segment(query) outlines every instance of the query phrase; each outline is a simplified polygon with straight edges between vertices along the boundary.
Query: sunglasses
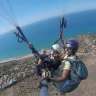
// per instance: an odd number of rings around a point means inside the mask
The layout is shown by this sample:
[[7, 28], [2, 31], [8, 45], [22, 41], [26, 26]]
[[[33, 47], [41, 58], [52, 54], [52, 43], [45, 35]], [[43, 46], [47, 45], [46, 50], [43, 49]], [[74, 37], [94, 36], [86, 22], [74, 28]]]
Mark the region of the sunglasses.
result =
[[54, 53], [58, 54], [59, 52], [58, 51], [53, 49], [53, 47], [51, 47], [51, 49]]
[[66, 46], [65, 45], [65, 49], [72, 50], [74, 48]]

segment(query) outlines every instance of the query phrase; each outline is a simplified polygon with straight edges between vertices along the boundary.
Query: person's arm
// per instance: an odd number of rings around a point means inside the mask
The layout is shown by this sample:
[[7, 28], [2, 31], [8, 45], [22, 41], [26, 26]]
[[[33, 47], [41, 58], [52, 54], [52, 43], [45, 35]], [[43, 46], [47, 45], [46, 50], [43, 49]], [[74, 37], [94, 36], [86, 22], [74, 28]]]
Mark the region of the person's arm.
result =
[[66, 61], [62, 61], [62, 64], [64, 64], [63, 73], [62, 71], [62, 76], [61, 77], [53, 78], [50, 80], [53, 82], [65, 82], [69, 75], [70, 74], [71, 66], [70, 62]]
[[40, 59], [39, 58], [38, 65], [42, 65], [42, 62], [44, 62]]
[[70, 73], [70, 70], [64, 69], [61, 77], [53, 78], [51, 78], [51, 81], [54, 82], [65, 82]]

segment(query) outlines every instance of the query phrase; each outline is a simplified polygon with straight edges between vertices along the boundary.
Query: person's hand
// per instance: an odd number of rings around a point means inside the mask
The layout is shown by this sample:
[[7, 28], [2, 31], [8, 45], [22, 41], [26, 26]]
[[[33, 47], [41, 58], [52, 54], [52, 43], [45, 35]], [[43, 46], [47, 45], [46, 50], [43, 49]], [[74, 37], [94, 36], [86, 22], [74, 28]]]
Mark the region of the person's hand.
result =
[[32, 44], [29, 44], [29, 48], [32, 49], [33, 45], [32, 47]]
[[52, 81], [51, 80], [49, 77], [43, 79], [46, 80], [48, 83]]
[[42, 65], [43, 61], [44, 60], [40, 59], [38, 61], [38, 65]]
[[48, 78], [48, 75], [46, 71], [43, 71], [42, 74], [42, 79], [47, 78]]
[[46, 80], [48, 83], [52, 81], [51, 80], [49, 77], [49, 73], [45, 71], [43, 71], [42, 74], [42, 79]]

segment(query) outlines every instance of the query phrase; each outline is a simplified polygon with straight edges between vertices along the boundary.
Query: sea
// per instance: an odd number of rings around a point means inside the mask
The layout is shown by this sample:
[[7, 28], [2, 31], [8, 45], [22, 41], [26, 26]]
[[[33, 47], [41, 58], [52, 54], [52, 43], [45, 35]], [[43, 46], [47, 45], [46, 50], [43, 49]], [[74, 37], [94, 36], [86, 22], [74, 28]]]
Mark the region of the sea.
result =
[[[60, 22], [61, 16], [56, 16], [58, 17], [53, 17], [48, 19], [36, 22], [22, 27], [20, 26], [22, 30], [29, 42], [33, 44], [37, 51], [39, 51], [44, 48], [48, 49], [52, 48], [51, 47], [54, 43], [59, 37], [60, 33]], [[90, 10], [77, 12], [64, 15], [67, 21], [67, 28], [64, 28], [63, 32], [64, 36], [64, 40], [65, 39], [77, 36], [77, 35], [81, 35], [91, 33], [95, 33], [96, 35], [96, 10], [94, 9], [95, 10]], [[1, 35], [0, 36], [0, 61], [5, 60], [11, 59], [12, 58], [16, 58], [20, 57], [25, 56], [32, 53], [28, 46], [25, 42], [19, 43], [18, 44], [18, 39], [16, 37], [14, 33], [14, 31]]]

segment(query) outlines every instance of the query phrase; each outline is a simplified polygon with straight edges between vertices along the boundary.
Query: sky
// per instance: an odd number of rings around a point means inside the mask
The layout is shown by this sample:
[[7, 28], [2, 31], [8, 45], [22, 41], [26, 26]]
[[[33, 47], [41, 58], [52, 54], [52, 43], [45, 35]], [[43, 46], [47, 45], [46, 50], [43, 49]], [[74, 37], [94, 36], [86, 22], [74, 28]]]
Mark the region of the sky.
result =
[[[14, 29], [14, 28], [10, 22], [4, 18], [4, 16], [8, 17], [4, 12], [5, 9], [7, 12], [7, 14], [12, 15], [12, 10], [13, 10], [15, 16], [15, 20], [17, 20], [19, 26], [24, 26], [28, 24], [29, 24], [42, 20], [47, 19], [52, 17], [61, 15], [61, 16], [65, 14], [76, 12], [87, 10], [96, 9], [96, 0], [0, 0], [0, 35], [6, 33], [6, 32], [11, 30]], [[11, 8], [12, 9], [10, 12], [10, 7], [7, 5], [10, 3], [12, 5]], [[2, 16], [3, 14], [3, 18]], [[11, 19], [12, 21], [12, 18]]]

